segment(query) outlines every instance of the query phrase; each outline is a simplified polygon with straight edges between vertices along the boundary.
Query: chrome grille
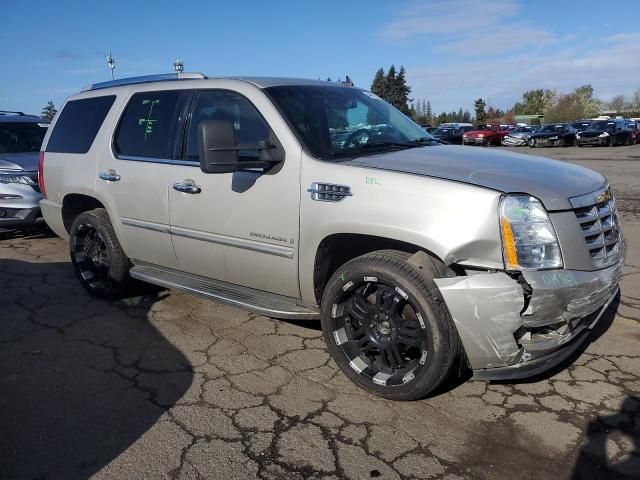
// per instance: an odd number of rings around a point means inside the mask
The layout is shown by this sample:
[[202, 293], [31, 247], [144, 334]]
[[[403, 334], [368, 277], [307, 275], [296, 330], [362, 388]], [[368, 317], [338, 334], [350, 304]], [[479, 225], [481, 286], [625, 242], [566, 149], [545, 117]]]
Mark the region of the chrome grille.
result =
[[620, 231], [615, 200], [608, 187], [594, 193], [570, 199], [575, 214], [585, 239], [586, 245], [591, 257], [594, 267], [601, 268], [614, 264], [618, 261], [620, 253]]

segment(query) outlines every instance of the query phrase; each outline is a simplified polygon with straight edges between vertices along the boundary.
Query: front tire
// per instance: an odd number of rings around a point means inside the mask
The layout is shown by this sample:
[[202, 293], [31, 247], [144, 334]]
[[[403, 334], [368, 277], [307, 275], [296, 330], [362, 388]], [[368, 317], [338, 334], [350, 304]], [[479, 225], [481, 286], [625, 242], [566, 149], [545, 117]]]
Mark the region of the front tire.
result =
[[87, 292], [96, 297], [108, 299], [122, 297], [130, 282], [128, 274], [130, 263], [120, 245], [105, 208], [100, 208], [78, 214], [72, 226], [70, 232], [70, 254], [75, 273], [78, 279]]
[[391, 400], [413, 400], [423, 397], [436, 388], [449, 373], [460, 353], [460, 341], [449, 313], [433, 280], [444, 275], [445, 266], [422, 253], [426, 261], [419, 264], [410, 262], [410, 253], [391, 250], [383, 250], [364, 255], [348, 262], [337, 270], [328, 281], [322, 300], [321, 315], [322, 330], [332, 358], [347, 376], [358, 386], [371, 393]]

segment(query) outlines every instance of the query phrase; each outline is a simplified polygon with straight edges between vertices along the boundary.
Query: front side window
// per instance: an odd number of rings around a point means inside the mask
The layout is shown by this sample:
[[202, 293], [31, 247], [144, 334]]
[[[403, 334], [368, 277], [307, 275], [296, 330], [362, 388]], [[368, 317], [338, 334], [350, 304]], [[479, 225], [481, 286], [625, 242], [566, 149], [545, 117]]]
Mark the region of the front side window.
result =
[[46, 123], [14, 122], [0, 122], [0, 153], [13, 153], [34, 152], [39, 151], [48, 126]]
[[435, 140], [422, 128], [392, 106], [372, 93], [351, 87], [294, 85], [270, 87], [264, 90], [276, 105], [306, 150], [316, 158], [329, 160], [357, 156], [369, 153], [379, 153], [386, 150], [415, 147], [430, 143]]
[[[226, 121], [233, 123], [237, 145], [258, 146], [260, 142], [268, 140], [270, 135], [270, 128], [258, 111], [245, 97], [235, 92], [218, 90], [202, 91], [197, 94], [190, 117], [185, 155], [185, 160], [199, 161], [198, 128], [203, 121], [219, 120]], [[257, 160], [259, 156], [259, 150], [255, 149], [239, 150], [240, 160]]]
[[188, 93], [179, 90], [171, 91], [153, 91], [137, 93], [132, 96], [122, 115], [114, 140], [114, 149], [118, 155], [165, 159], [172, 158], [178, 128], [180, 113]]

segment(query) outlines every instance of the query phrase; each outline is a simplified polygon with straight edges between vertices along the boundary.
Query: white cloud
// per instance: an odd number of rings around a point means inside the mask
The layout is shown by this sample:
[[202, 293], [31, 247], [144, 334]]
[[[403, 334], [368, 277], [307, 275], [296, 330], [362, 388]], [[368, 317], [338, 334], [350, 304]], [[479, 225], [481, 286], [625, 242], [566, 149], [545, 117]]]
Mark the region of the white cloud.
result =
[[461, 34], [468, 35], [471, 31], [476, 32], [480, 29], [486, 29], [499, 24], [504, 19], [515, 15], [520, 11], [520, 6], [515, 0], [494, 0], [480, 4], [474, 0], [453, 0], [449, 1], [438, 1], [426, 3], [414, 3], [403, 10], [398, 17], [387, 25], [382, 31], [383, 36], [390, 39], [404, 39], [417, 35], [452, 35]]
[[597, 48], [571, 48], [513, 54], [500, 57], [499, 62], [474, 59], [464, 59], [433, 66], [407, 66], [407, 74], [414, 98], [430, 98], [435, 112], [448, 111], [461, 105], [471, 110], [473, 98], [483, 97], [496, 107], [507, 108], [520, 99], [522, 92], [535, 88], [546, 88], [568, 92], [581, 85], [589, 83], [594, 87], [596, 96], [606, 101], [619, 94], [629, 95], [640, 86], [637, 65], [632, 59], [640, 57], [640, 44], [634, 35], [615, 35]]
[[534, 25], [525, 18], [526, 6], [522, 0], [496, 0], [480, 3], [473, 0], [436, 1], [410, 4], [381, 30], [382, 39], [392, 43], [420, 42], [433, 54], [433, 62], [428, 65], [407, 65], [407, 76], [415, 99], [429, 98], [435, 111], [450, 111], [461, 106], [471, 109], [474, 98], [483, 97], [496, 107], [507, 108], [520, 99], [524, 91], [536, 88], [547, 88], [567, 93], [580, 85], [591, 83], [597, 96], [606, 101], [618, 94], [629, 94], [640, 86], [636, 59], [640, 58], [640, 32], [620, 33], [605, 37], [594, 38], [591, 30], [578, 28], [575, 32], [552, 32], [543, 25]]

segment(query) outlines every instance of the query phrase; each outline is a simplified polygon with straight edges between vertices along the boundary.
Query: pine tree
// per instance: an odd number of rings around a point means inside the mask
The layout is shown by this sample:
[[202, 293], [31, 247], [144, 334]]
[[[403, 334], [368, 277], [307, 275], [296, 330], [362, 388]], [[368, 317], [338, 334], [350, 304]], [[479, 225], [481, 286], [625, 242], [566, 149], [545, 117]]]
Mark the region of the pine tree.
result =
[[396, 70], [394, 65], [391, 65], [387, 73], [385, 80], [385, 88], [381, 97], [385, 100], [393, 105], [394, 103], [394, 97], [397, 90], [397, 75]]
[[427, 123], [431, 123], [433, 115], [430, 101], [428, 100], [426, 104], [425, 110], [425, 114], [427, 118]]
[[373, 81], [371, 87], [371, 92], [380, 97], [383, 98], [385, 94], [386, 88], [386, 79], [384, 69], [380, 68], [376, 73]]
[[53, 102], [49, 101], [46, 106], [42, 109], [41, 116], [44, 120], [51, 122], [55, 116], [57, 112], [57, 110]]
[[412, 100], [408, 97], [411, 91], [411, 87], [407, 84], [406, 77], [406, 71], [402, 65], [397, 76], [397, 80], [398, 98], [399, 102], [396, 106], [399, 110], [406, 114], [408, 113], [408, 103]]
[[479, 98], [474, 101], [475, 117], [477, 123], [484, 123], [486, 120], [486, 110], [485, 112], [486, 102], [481, 98]]

